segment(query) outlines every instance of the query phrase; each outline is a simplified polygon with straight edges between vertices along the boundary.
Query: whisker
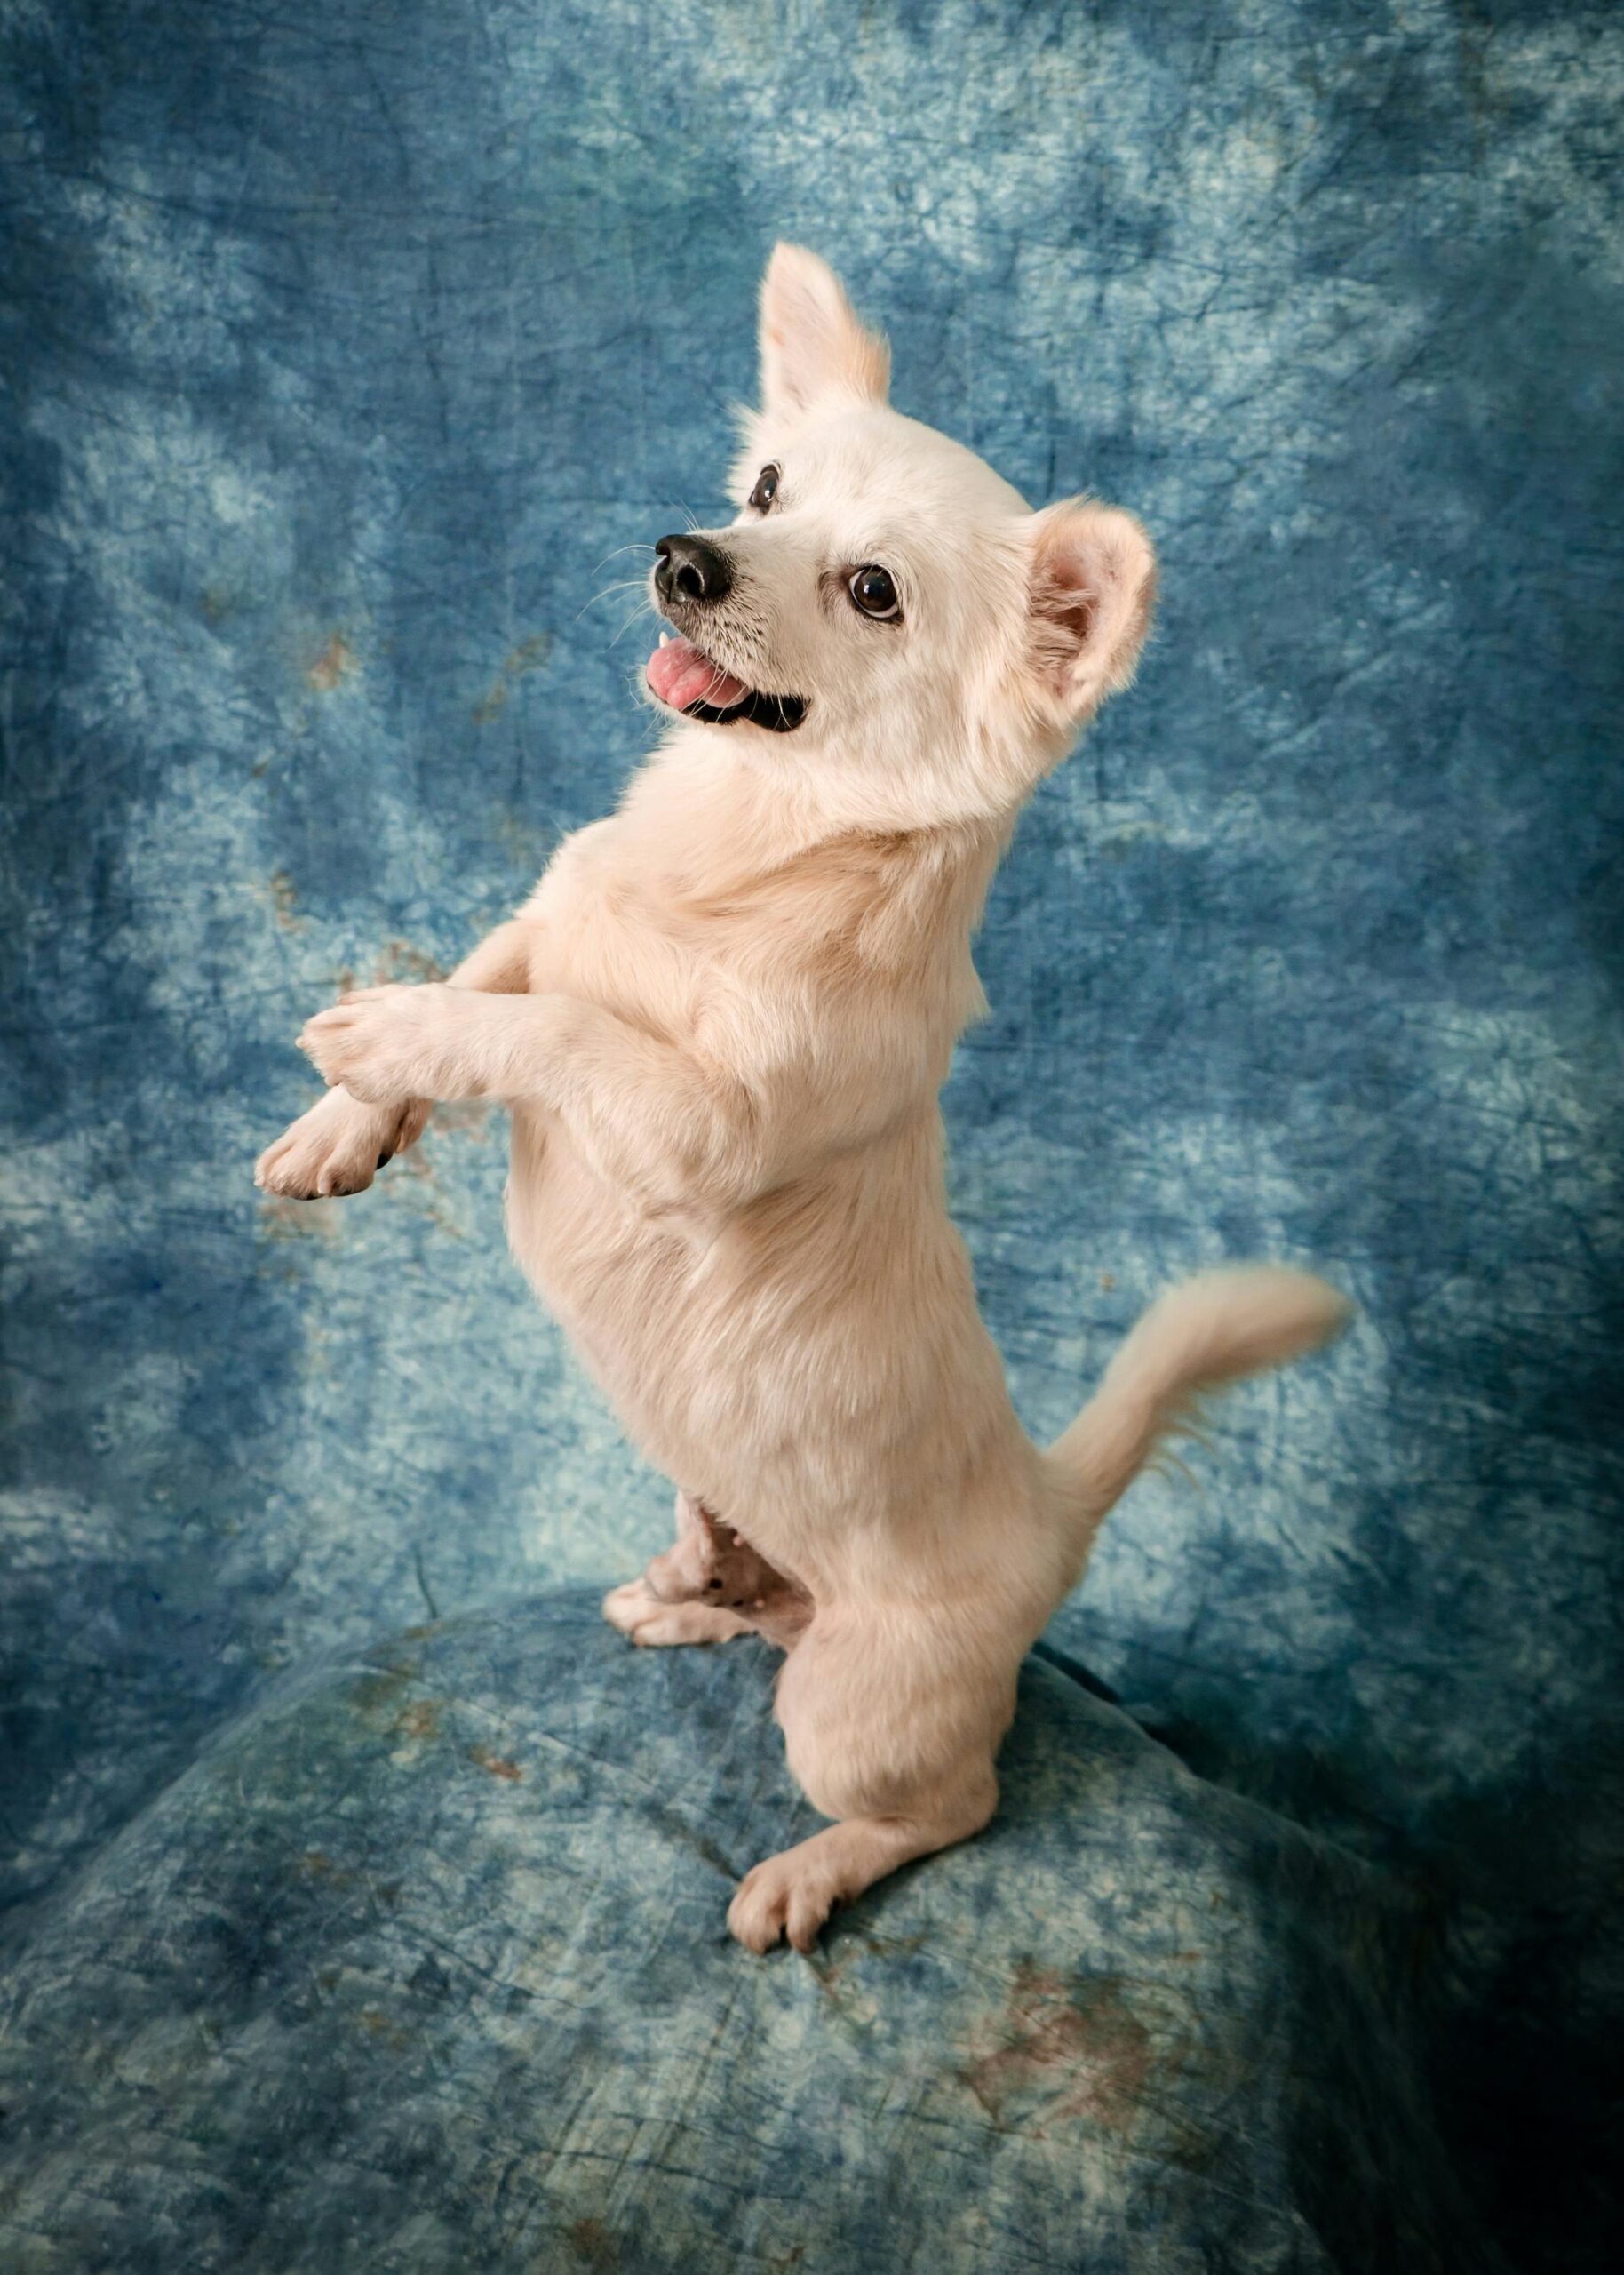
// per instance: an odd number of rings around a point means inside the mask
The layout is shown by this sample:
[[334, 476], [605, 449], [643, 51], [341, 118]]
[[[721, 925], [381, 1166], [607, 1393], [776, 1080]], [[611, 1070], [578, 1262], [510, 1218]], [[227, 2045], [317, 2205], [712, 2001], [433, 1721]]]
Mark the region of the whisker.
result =
[[624, 620], [609, 644], [612, 649], [629, 628], [646, 611], [651, 615], [655, 613], [645, 595]]
[[627, 544], [614, 549], [593, 566], [589, 574], [595, 576], [609, 563], [626, 552], [641, 551], [652, 555], [656, 549], [653, 545], [639, 541]]
[[630, 590], [639, 590], [647, 597], [643, 580], [641, 577], [619, 580], [594, 594], [584, 603], [574, 620], [577, 622], [591, 606], [598, 603]]

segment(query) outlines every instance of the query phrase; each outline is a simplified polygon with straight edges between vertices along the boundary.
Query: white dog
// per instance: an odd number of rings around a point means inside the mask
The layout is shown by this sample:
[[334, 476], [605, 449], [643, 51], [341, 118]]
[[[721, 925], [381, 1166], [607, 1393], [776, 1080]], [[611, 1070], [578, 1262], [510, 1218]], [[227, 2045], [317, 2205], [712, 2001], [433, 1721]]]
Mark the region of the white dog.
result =
[[1134, 1329], [1085, 1412], [1047, 1452], [1023, 1433], [945, 1206], [939, 1092], [958, 1034], [984, 1009], [970, 943], [1018, 809], [1105, 697], [1131, 678], [1151, 611], [1155, 567], [1146, 534], [1126, 514], [1080, 499], [1037, 513], [971, 452], [888, 408], [888, 349], [856, 320], [834, 275], [808, 251], [779, 246], [760, 293], [761, 411], [749, 419], [731, 526], [659, 544], [654, 597], [680, 634], [649, 657], [646, 681], [668, 730], [617, 811], [566, 842], [521, 913], [483, 942], [445, 985], [359, 989], [310, 1021], [299, 1041], [332, 1088], [259, 1162], [258, 1182], [286, 1196], [354, 1193], [421, 1130], [432, 1101], [484, 1097], [512, 1108], [512, 1246], [651, 1460], [680, 1483], [678, 1544], [603, 1608], [638, 1644], [707, 1643], [756, 1629], [786, 1648], [776, 1702], [792, 1771], [830, 1826], [745, 1876], [728, 1918], [745, 1945], [810, 1947], [832, 1908], [909, 1860], [967, 1837], [988, 1822], [1021, 1658], [1080, 1574], [1103, 1516], [1197, 1392], [1310, 1350], [1338, 1329], [1346, 1305], [1319, 1280], [1269, 1267], [1210, 1274], [1166, 1295]]

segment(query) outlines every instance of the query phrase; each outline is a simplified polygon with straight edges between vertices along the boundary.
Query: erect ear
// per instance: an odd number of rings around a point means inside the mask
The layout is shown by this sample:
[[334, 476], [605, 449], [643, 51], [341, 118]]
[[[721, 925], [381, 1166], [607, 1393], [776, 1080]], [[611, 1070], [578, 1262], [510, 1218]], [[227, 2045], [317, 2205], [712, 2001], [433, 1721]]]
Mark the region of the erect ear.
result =
[[1110, 694], [1129, 684], [1150, 624], [1155, 596], [1157, 562], [1149, 538], [1133, 515], [1085, 498], [1050, 507], [1032, 517], [1029, 595], [1029, 659], [1040, 704], [1060, 726], [1079, 724]]
[[889, 350], [885, 339], [860, 324], [836, 275], [824, 260], [802, 247], [781, 242], [775, 249], [765, 272], [760, 292], [760, 347], [763, 408], [768, 414], [801, 411], [825, 395], [840, 391], [862, 400], [883, 403], [889, 379]]

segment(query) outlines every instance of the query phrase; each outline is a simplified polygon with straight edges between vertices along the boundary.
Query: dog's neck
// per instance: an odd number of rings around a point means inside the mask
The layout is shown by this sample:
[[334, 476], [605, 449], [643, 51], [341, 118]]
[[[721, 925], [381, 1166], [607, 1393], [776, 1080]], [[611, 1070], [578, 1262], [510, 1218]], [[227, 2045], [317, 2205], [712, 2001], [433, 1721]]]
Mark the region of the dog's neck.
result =
[[633, 779], [617, 822], [616, 870], [623, 883], [679, 925], [729, 926], [744, 917], [754, 953], [781, 958], [801, 972], [821, 967], [845, 985], [867, 981], [904, 989], [949, 1049], [953, 1038], [985, 1014], [986, 1003], [974, 965], [971, 945], [1014, 818], [983, 817], [907, 828], [863, 826], [813, 801], [793, 799], [768, 769], [713, 747], [715, 737], [695, 737], [703, 748], [667, 746]]
[[689, 898], [727, 898], [826, 858], [840, 845], [889, 846], [900, 858], [910, 852], [934, 868], [962, 872], [970, 897], [969, 927], [976, 923], [990, 880], [1008, 842], [1018, 811], [931, 810], [840, 767], [776, 763], [774, 752], [738, 752], [712, 729], [678, 728], [631, 781], [621, 814], [646, 863], [661, 868]]

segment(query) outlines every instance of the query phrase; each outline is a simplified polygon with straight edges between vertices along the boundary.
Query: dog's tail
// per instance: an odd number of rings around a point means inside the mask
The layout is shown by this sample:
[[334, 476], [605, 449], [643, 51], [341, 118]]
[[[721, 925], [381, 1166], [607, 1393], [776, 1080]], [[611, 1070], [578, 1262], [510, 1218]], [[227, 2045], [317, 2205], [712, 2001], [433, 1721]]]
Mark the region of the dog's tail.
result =
[[1277, 1266], [1256, 1265], [1209, 1272], [1170, 1289], [1142, 1316], [1113, 1358], [1094, 1397], [1047, 1453], [1046, 1461], [1071, 1513], [1079, 1570], [1105, 1516], [1166, 1436], [1190, 1433], [1201, 1393], [1312, 1352], [1339, 1333], [1351, 1313], [1349, 1302], [1323, 1281], [1309, 1274]]

